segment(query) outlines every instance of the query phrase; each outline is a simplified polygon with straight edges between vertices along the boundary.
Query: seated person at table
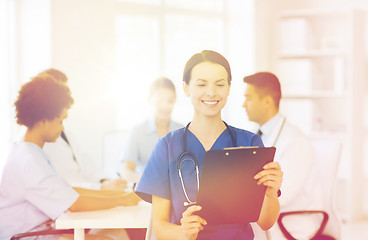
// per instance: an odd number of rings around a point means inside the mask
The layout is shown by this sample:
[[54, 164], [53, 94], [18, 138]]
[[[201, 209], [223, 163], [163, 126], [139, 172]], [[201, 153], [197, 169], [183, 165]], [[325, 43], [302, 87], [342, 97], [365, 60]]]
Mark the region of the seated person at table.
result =
[[[67, 112], [73, 103], [70, 91], [66, 85], [56, 81], [48, 75], [35, 76], [30, 82], [23, 85], [15, 102], [17, 123], [27, 127], [24, 141], [14, 144], [4, 167], [0, 187], [0, 240], [10, 239], [13, 234], [43, 229], [50, 220], [54, 220], [65, 211], [84, 211], [111, 208], [117, 206], [123, 206], [136, 205], [140, 199], [132, 192], [91, 190], [78, 188], [73, 188], [57, 175], [48, 157], [42, 149], [46, 142], [54, 142], [63, 130], [62, 122], [67, 116]], [[126, 233], [122, 230], [118, 230], [121, 234], [116, 239], [125, 239]]]
[[176, 91], [175, 86], [171, 80], [167, 78], [161, 77], [151, 83], [148, 100], [153, 112], [153, 116], [141, 123], [135, 126], [130, 133], [122, 156], [123, 168], [123, 177], [132, 182], [137, 182], [145, 167], [152, 151], [159, 138], [165, 135], [169, 132], [176, 130], [185, 126], [171, 120], [171, 116], [176, 100]]
[[[124, 190], [126, 186], [126, 181], [120, 178], [108, 180], [96, 164], [92, 161], [88, 154], [82, 151], [80, 145], [71, 132], [64, 129], [55, 142], [50, 143], [46, 142], [43, 148], [43, 150], [49, 157], [51, 163], [59, 176], [63, 178], [66, 182], [74, 187], [78, 187], [108, 190]], [[67, 85], [68, 79], [66, 74], [59, 70], [54, 68], [49, 68], [39, 73], [38, 75], [47, 74], [51, 76], [56, 80]], [[26, 131], [26, 127], [23, 128], [19, 137], [22, 142]]]

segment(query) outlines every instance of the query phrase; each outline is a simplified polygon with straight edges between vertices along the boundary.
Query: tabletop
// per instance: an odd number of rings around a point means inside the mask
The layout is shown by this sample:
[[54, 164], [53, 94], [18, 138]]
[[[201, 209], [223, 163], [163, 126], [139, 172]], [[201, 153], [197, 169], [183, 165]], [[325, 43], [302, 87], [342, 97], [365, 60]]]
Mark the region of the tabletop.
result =
[[66, 212], [62, 214], [56, 219], [55, 224], [56, 229], [74, 229], [75, 235], [79, 234], [74, 239], [84, 239], [84, 229], [91, 228], [103, 228], [107, 229], [116, 228], [148, 228], [150, 223], [151, 213], [151, 204], [141, 201], [138, 205], [129, 207], [121, 206], [109, 209], [92, 211], [76, 212]]

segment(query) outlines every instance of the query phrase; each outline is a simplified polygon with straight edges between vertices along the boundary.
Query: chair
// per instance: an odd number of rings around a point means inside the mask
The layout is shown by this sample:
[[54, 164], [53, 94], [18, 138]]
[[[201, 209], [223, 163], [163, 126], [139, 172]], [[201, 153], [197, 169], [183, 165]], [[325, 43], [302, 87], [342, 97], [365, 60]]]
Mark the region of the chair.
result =
[[31, 232], [21, 233], [14, 235], [9, 239], [12, 240], [16, 240], [28, 237], [38, 236], [45, 235], [57, 235], [70, 234], [74, 234], [74, 230], [72, 229], [64, 229], [62, 230], [51, 229], [47, 230], [37, 231]]
[[340, 160], [341, 142], [333, 139], [317, 138], [310, 138], [315, 151], [318, 164], [318, 178], [325, 180], [320, 182], [323, 192], [323, 210], [311, 211], [298, 211], [281, 213], [278, 219], [278, 222], [280, 229], [285, 237], [289, 240], [296, 240], [287, 230], [287, 226], [284, 225], [282, 220], [286, 217], [291, 215], [308, 214], [322, 214], [323, 218], [319, 229], [311, 239], [313, 240], [332, 239], [341, 239], [341, 222], [336, 213], [334, 203], [337, 172]]
[[72, 229], [54, 229], [54, 221], [50, 219], [40, 225], [32, 231], [28, 232], [20, 233], [14, 235], [9, 239], [11, 240], [15, 240], [30, 237], [42, 236], [49, 235], [57, 235], [70, 234], [74, 234], [74, 230]]
[[128, 133], [128, 131], [124, 130], [117, 130], [115, 131], [111, 131], [104, 134], [103, 139], [103, 168], [108, 177], [115, 178], [117, 177], [117, 172], [121, 169], [120, 162], [120, 158], [122, 154], [125, 143], [127, 139]]

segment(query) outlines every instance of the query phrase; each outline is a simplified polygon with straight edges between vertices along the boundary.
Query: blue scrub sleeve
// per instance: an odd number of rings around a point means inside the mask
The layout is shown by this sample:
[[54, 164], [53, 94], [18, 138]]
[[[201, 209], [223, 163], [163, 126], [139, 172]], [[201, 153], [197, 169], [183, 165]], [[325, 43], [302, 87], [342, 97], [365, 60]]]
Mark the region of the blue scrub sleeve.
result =
[[251, 146], [255, 146], [264, 147], [264, 145], [261, 138], [258, 134], [254, 134], [251, 139]]
[[165, 139], [161, 138], [156, 145], [150, 157], [140, 180], [135, 191], [137, 195], [147, 202], [152, 203], [152, 195], [167, 199], [170, 199], [169, 160], [169, 152], [168, 145]]

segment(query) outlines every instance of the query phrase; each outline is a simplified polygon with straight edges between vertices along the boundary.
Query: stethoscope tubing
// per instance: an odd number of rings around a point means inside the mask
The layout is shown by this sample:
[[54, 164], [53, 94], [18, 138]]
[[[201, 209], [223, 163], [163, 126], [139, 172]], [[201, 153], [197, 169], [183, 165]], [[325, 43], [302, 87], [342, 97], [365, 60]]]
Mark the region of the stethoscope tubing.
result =
[[274, 146], [275, 146], [278, 141], [279, 138], [281, 133], [282, 132], [286, 121], [286, 116], [285, 118], [284, 116], [283, 121], [280, 128], [279, 129], [278, 133], [275, 139], [273, 144], [271, 145]]
[[[188, 151], [187, 146], [187, 133], [189, 126], [191, 122], [189, 122], [186, 126], [184, 132], [183, 138], [184, 152], [179, 156], [177, 165], [179, 176], [183, 190], [185, 196], [188, 202], [184, 202], [184, 206], [188, 206], [196, 204], [196, 202], [190, 200], [185, 187], [182, 174], [181, 167], [182, 163], [187, 160], [193, 161], [195, 166], [197, 185], [197, 192], [199, 189], [199, 165], [194, 153]], [[226, 127], [229, 132], [232, 139], [233, 147], [237, 147], [236, 139], [233, 133], [228, 125], [225, 121], [223, 121]], [[184, 159], [184, 158], [185, 155], [188, 155], [192, 158]]]

